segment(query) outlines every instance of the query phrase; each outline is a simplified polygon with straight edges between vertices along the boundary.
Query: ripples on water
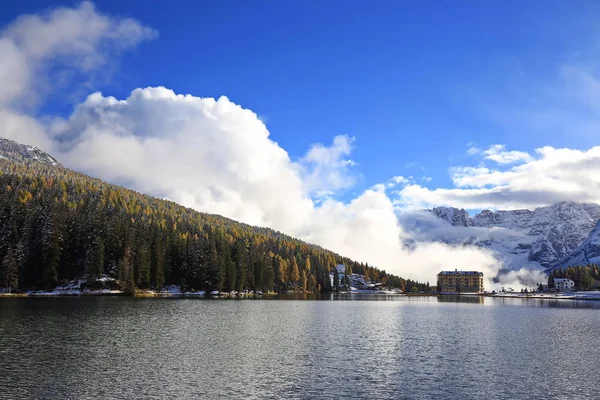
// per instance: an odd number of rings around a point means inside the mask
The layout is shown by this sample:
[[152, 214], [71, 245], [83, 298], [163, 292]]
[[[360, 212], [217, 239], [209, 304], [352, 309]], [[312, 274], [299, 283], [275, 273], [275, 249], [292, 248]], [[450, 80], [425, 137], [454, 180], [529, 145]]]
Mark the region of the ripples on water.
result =
[[[46, 398], [69, 399], [104, 398], [241, 398], [256, 399], [357, 398], [364, 399], [437, 398], [460, 399], [499, 398], [597, 398], [597, 338], [600, 331], [600, 302], [499, 299], [476, 297], [379, 297], [379, 301], [348, 301], [348, 297], [331, 297], [339, 301], [150, 299], [88, 298], [0, 299], [0, 398]], [[353, 298], [375, 300], [374, 296]]]

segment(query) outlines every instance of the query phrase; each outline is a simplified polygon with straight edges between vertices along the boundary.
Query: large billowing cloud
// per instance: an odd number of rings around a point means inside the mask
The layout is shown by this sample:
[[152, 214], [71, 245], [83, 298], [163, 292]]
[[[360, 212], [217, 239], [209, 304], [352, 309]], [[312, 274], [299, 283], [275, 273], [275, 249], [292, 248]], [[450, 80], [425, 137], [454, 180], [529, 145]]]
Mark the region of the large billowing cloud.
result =
[[368, 190], [347, 204], [330, 197], [316, 203], [313, 199], [316, 192], [330, 189], [334, 192], [350, 184], [352, 177], [347, 169], [353, 164], [348, 158], [352, 139], [345, 136], [336, 136], [330, 146], [316, 144], [298, 161], [292, 161], [287, 152], [270, 139], [268, 130], [256, 114], [222, 97], [217, 100], [177, 94], [165, 87], [135, 89], [128, 98], [121, 100], [94, 93], [52, 134], [62, 142], [59, 158], [69, 166], [113, 182], [118, 182], [143, 192], [165, 197], [201, 211], [221, 214], [247, 223], [271, 227], [354, 258], [374, 264], [404, 276], [433, 281], [441, 268], [463, 268], [467, 265], [485, 270], [487, 276], [492, 276], [497, 268], [496, 262], [489, 253], [476, 249], [449, 246], [437, 243], [421, 243], [412, 250], [403, 247], [404, 239], [409, 237], [398, 222], [392, 201], [385, 193], [385, 185]]
[[[255, 113], [223, 97], [216, 99], [176, 93], [164, 87], [138, 88], [125, 98], [119, 99], [96, 92], [88, 96], [69, 117], [51, 116], [37, 118], [31, 107], [43, 103], [44, 95], [55, 89], [53, 77], [80, 75], [84, 80], [110, 67], [110, 60], [118, 53], [157, 35], [153, 30], [134, 20], [100, 14], [91, 3], [85, 2], [74, 8], [58, 8], [41, 15], [20, 17], [0, 33], [0, 78], [8, 84], [0, 86], [0, 135], [38, 146], [52, 152], [68, 167], [153, 195], [170, 199], [201, 211], [216, 213], [252, 224], [271, 227], [361, 261], [365, 261], [407, 278], [433, 282], [440, 269], [479, 269], [489, 277], [495, 275], [500, 266], [491, 253], [474, 247], [451, 246], [419, 237], [399, 223], [394, 203], [387, 192], [399, 185], [408, 185], [401, 191], [410, 202], [430, 202], [430, 197], [421, 199], [409, 191], [428, 191], [415, 185], [413, 179], [399, 176], [365, 191], [348, 202], [336, 200], [336, 194], [352, 186], [359, 176], [359, 169], [350, 158], [354, 145], [352, 136], [337, 135], [331, 144], [315, 144], [296, 161], [271, 138], [268, 129]], [[467, 190], [490, 190], [488, 182], [496, 177], [494, 171], [457, 171]], [[527, 158], [500, 148], [495, 153], [485, 154], [492, 159], [516, 162]]]

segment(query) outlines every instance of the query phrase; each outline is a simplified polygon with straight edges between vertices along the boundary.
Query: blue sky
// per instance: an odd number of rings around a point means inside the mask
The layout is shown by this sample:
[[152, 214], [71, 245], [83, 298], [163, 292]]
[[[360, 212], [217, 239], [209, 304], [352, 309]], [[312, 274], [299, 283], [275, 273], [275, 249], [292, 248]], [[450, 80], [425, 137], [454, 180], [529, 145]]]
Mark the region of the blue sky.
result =
[[[502, 263], [492, 254], [476, 248], [445, 245], [415, 236], [412, 221], [422, 221], [423, 207], [452, 206], [469, 210], [534, 208], [569, 201], [600, 203], [600, 85], [599, 6], [592, 2], [574, 1], [291, 1], [110, 1], [61, 3], [36, 0], [23, 1], [3, 1], [0, 14], [0, 136], [37, 146], [51, 153], [66, 167], [201, 211], [221, 215], [253, 225], [266, 226], [412, 279], [429, 280], [442, 268], [474, 268], [494, 277]], [[404, 242], [416, 243], [413, 249], [404, 248]]]
[[[356, 162], [360, 182], [352, 189], [355, 193], [397, 175], [434, 178], [429, 182], [418, 181], [428, 188], [453, 186], [447, 169], [455, 165], [478, 164], [466, 152], [469, 143], [481, 148], [502, 143], [510, 150], [528, 151], [546, 145], [584, 149], [594, 144], [594, 137], [567, 132], [558, 124], [531, 121], [537, 111], [552, 113], [554, 95], [545, 97], [544, 92], [560, 85], [560, 69], [595, 51], [594, 13], [599, 9], [591, 3], [556, 1], [353, 1], [202, 1], [150, 2], [128, 1], [96, 1], [99, 11], [113, 15], [131, 17], [157, 30], [160, 35], [121, 57], [116, 75], [91, 89], [124, 99], [133, 88], [162, 85], [181, 93], [204, 97], [228, 96], [232, 101], [254, 111], [266, 122], [272, 137], [295, 158], [301, 157], [313, 142], [329, 144], [335, 135], [346, 134], [357, 138], [351, 158]], [[22, 13], [37, 13], [51, 6], [71, 6], [77, 3], [30, 0], [29, 2], [5, 1], [0, 12], [0, 24], [6, 24]], [[45, 108], [70, 112], [72, 104], [57, 94]]]

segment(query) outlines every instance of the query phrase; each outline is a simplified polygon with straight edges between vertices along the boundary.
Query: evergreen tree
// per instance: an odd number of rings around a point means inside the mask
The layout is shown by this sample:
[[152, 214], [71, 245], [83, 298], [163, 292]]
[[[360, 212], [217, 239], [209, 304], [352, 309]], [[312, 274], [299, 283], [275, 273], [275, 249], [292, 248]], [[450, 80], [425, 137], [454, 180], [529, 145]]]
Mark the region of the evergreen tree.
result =
[[135, 278], [134, 269], [132, 263], [132, 253], [131, 249], [128, 245], [124, 251], [123, 256], [119, 262], [118, 267], [118, 273], [119, 279], [123, 286], [125, 293], [129, 295], [134, 295], [136, 290], [135, 283]]
[[236, 289], [236, 277], [237, 275], [236, 266], [235, 262], [229, 259], [228, 258], [226, 269], [226, 273], [228, 288], [230, 291]]
[[580, 288], [583, 290], [587, 290], [591, 289], [593, 282], [593, 278], [589, 270], [591, 269], [587, 268], [586, 268], [581, 279]]
[[277, 279], [280, 286], [280, 289], [283, 290], [287, 289], [288, 273], [288, 269], [286, 261], [280, 256], [277, 256], [277, 263], [278, 267], [277, 272], [278, 270], [278, 275]]
[[311, 292], [316, 293], [314, 292], [319, 292], [319, 288], [318, 285], [317, 280], [314, 274], [311, 273], [308, 279], [308, 290]]
[[0, 265], [0, 278], [4, 283], [9, 293], [11, 293], [13, 288], [18, 287], [18, 265], [12, 248], [9, 249], [2, 262]]
[[89, 244], [86, 252], [85, 261], [85, 273], [88, 280], [95, 280], [101, 277], [104, 271], [104, 245], [100, 237], [96, 236], [93, 242]]
[[151, 279], [152, 283], [155, 288], [161, 288], [164, 286], [165, 276], [165, 254], [163, 242], [161, 240], [155, 239], [152, 247], [151, 268]]
[[308, 279], [305, 270], [302, 270], [301, 277], [301, 289], [304, 293], [307, 290], [308, 286]]
[[297, 288], [300, 279], [300, 275], [298, 263], [297, 262], [295, 256], [293, 256], [290, 263], [290, 278], [291, 284], [294, 289]]
[[150, 276], [151, 266], [150, 253], [149, 249], [148, 244], [143, 238], [139, 238], [137, 242], [137, 247], [135, 252], [134, 261], [134, 267], [136, 279], [137, 287], [142, 288], [148, 288], [150, 284]]

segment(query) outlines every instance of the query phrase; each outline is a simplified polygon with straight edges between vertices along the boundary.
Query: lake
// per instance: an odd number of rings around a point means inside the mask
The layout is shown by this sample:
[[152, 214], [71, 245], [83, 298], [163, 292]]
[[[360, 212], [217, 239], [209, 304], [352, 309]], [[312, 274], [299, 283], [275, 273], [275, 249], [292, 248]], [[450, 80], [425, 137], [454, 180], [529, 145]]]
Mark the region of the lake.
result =
[[255, 300], [233, 300], [97, 297], [65, 298], [0, 298], [0, 399], [32, 398], [53, 399], [198, 398], [295, 399], [322, 398], [391, 399], [414, 398], [481, 399], [598, 398], [598, 335], [600, 331], [600, 302], [589, 301], [504, 299], [475, 297], [422, 297], [330, 296], [328, 301], [306, 301], [287, 299]]

